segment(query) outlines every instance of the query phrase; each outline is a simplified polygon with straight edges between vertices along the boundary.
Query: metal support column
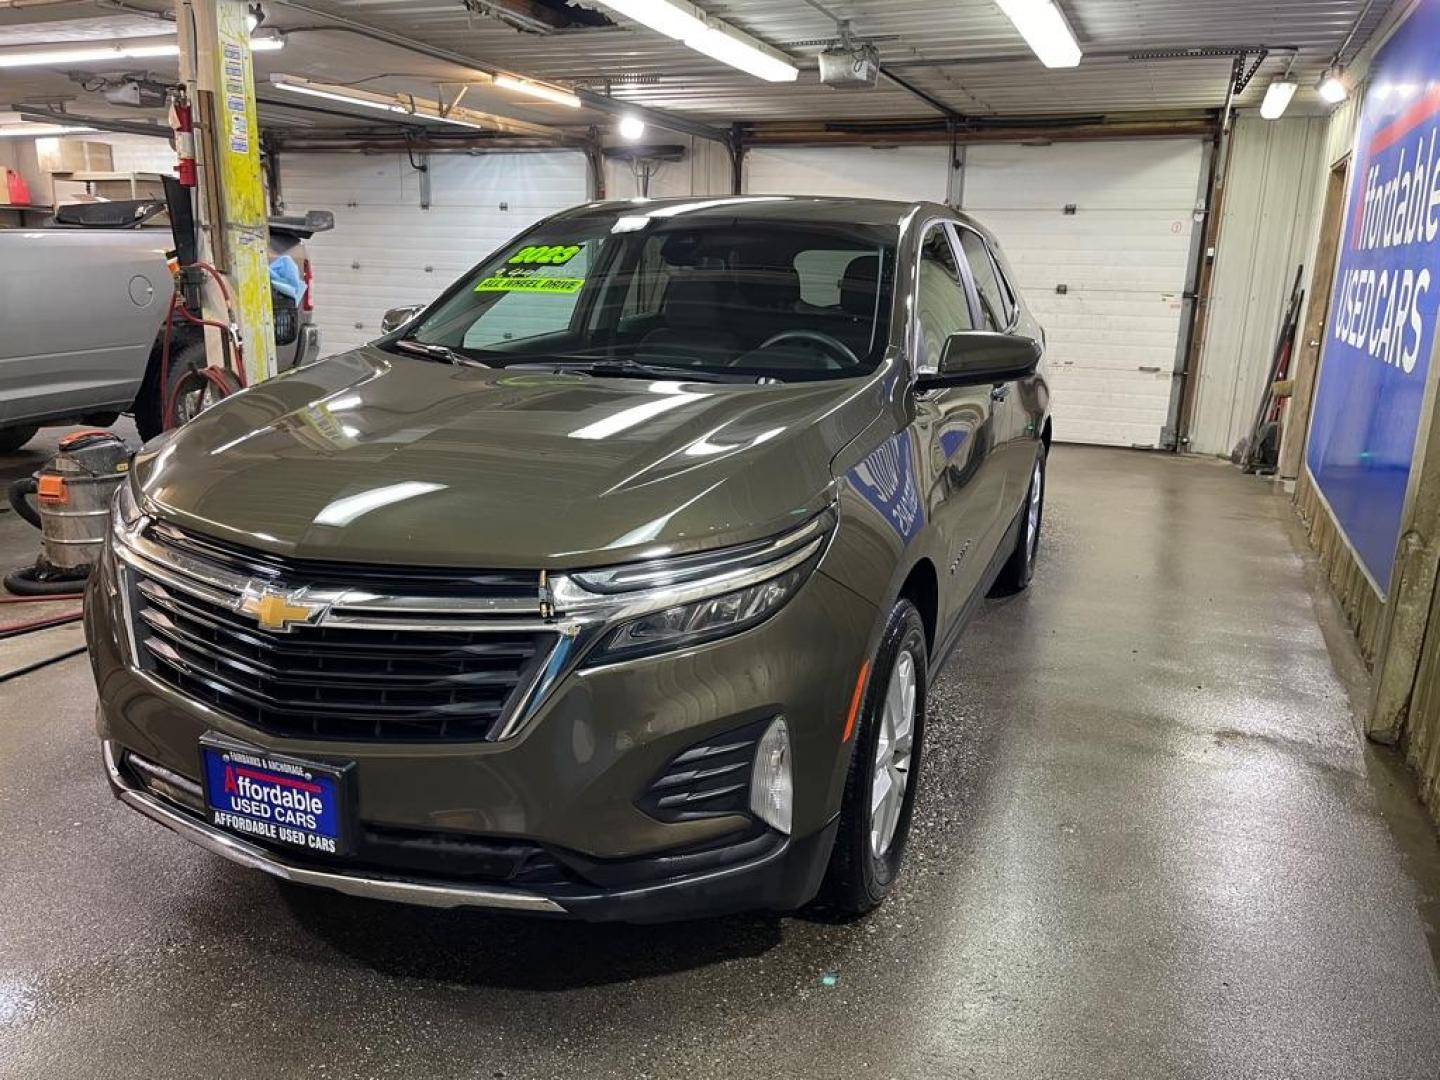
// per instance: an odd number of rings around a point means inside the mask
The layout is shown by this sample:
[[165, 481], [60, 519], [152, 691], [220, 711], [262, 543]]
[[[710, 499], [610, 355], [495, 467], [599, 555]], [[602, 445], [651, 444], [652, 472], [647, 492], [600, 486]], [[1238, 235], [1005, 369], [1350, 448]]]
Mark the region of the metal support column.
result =
[[[211, 280], [205, 290], [205, 318], [234, 327], [243, 351], [243, 382], [251, 385], [277, 373], [268, 264], [268, 223], [245, 0], [174, 0], [181, 52], [180, 71], [195, 108], [198, 209], [201, 256], [219, 272], [229, 292], [229, 305], [217, 283]], [[211, 366], [228, 366], [222, 335], [212, 329], [207, 330], [207, 355]]]

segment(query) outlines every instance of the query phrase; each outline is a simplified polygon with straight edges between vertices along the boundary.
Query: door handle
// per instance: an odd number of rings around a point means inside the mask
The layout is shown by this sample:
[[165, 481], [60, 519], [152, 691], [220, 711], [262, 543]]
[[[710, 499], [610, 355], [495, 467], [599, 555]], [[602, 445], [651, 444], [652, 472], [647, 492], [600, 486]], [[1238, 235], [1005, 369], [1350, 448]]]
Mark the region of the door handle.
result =
[[1010, 384], [1006, 383], [1001, 383], [993, 386], [990, 393], [991, 400], [995, 402], [1002, 402], [1008, 399], [1011, 389]]

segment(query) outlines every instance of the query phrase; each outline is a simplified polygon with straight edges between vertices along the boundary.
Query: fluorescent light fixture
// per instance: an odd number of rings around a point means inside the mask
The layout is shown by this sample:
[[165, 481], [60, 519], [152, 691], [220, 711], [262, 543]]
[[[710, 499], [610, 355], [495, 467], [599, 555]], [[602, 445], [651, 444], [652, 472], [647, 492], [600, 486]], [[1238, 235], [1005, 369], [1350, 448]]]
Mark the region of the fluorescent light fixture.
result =
[[98, 130], [92, 127], [78, 125], [72, 126], [56, 124], [23, 123], [0, 127], [0, 138], [49, 137], [91, 132]]
[[375, 109], [409, 116], [408, 110], [392, 101], [364, 98], [352, 95], [318, 88], [277, 76], [272, 76], [272, 83], [276, 88], [292, 92], [347, 104]]
[[1269, 85], [1260, 108], [1260, 115], [1266, 120], [1277, 120], [1285, 113], [1297, 89], [1297, 83], [1284, 79], [1275, 79]]
[[1328, 104], [1335, 105], [1345, 100], [1349, 94], [1349, 89], [1344, 79], [1344, 69], [1338, 65], [1334, 65], [1324, 73], [1316, 85], [1316, 89], [1320, 97]]
[[683, 42], [704, 32], [708, 28], [703, 14], [697, 15], [696, 10], [688, 4], [678, 5], [667, 0], [600, 0], [608, 7], [625, 17], [669, 37]]
[[1063, 14], [1052, 0], [995, 0], [998, 6], [1024, 38], [1032, 50], [1046, 67], [1055, 68], [1075, 67], [1079, 64], [1082, 52]]
[[[122, 43], [111, 45], [70, 46], [0, 51], [0, 68], [13, 68], [50, 65], [75, 64], [172, 57], [179, 56], [179, 43], [172, 39], [167, 41]], [[284, 40], [279, 34], [262, 32], [251, 39], [251, 49], [256, 52], [277, 51], [284, 48]]]
[[501, 74], [494, 77], [494, 85], [502, 88], [550, 102], [573, 108], [580, 108], [582, 103], [578, 97], [572, 93], [544, 84]]
[[598, 0], [621, 15], [673, 39], [683, 42], [687, 47], [747, 73], [772, 82], [795, 81], [798, 77], [798, 69], [784, 54], [721, 20], [710, 17], [702, 10], [682, 0]]
[[637, 141], [644, 136], [647, 127], [640, 118], [632, 114], [627, 114], [621, 118], [618, 127], [618, 132], [621, 137], [629, 141]]
[[438, 108], [433, 112], [416, 110], [412, 111], [391, 98], [380, 95], [368, 95], [361, 91], [348, 92], [310, 83], [297, 77], [277, 74], [271, 76], [271, 84], [279, 89], [345, 104], [378, 110], [421, 121], [447, 124], [477, 130], [489, 130], [484, 125], [452, 115], [439, 115]]
[[798, 79], [798, 68], [772, 51], [747, 41], [739, 32], [723, 24], [716, 24], [700, 35], [684, 40], [687, 46], [718, 61], [770, 82], [789, 82]]
[[76, 63], [84, 63], [178, 55], [179, 45], [173, 41], [167, 44], [125, 44], [98, 46], [31, 49], [0, 52], [0, 68], [9, 68]]

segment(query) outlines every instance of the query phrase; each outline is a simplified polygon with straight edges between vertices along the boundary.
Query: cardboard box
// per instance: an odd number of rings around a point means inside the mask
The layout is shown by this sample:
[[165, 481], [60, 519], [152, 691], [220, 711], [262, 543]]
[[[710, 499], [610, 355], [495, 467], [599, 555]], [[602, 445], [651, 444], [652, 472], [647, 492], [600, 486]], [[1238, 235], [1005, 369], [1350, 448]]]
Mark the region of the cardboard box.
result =
[[51, 173], [102, 172], [113, 171], [113, 152], [109, 144], [79, 139], [50, 137], [36, 139], [36, 149], [40, 170]]

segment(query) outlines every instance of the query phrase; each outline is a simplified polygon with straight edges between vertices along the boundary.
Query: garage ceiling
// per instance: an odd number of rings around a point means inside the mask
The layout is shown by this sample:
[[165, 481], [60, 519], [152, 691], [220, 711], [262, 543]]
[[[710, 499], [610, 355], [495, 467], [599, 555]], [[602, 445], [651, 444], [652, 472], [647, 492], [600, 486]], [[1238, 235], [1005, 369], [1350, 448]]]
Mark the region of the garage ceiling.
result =
[[[802, 71], [797, 84], [771, 84], [727, 68], [661, 35], [623, 20], [596, 19], [585, 9], [604, 10], [590, 0], [476, 0], [266, 0], [269, 25], [288, 32], [284, 51], [256, 56], [259, 78], [281, 73], [435, 98], [435, 83], [462, 84], [474, 71], [366, 37], [354, 29], [369, 28], [528, 76], [589, 88], [630, 103], [662, 109], [720, 126], [739, 121], [796, 121], [936, 118], [946, 111], [983, 118], [1214, 109], [1224, 104], [1232, 60], [1226, 55], [1172, 59], [1132, 59], [1132, 53], [1266, 45], [1271, 51], [1237, 104], [1257, 106], [1268, 80], [1289, 67], [1301, 86], [1293, 110], [1319, 110], [1312, 84], [1348, 37], [1347, 56], [1358, 50], [1387, 12], [1387, 0], [1059, 0], [1086, 54], [1078, 69], [1042, 68], [992, 0], [700, 0], [705, 10], [793, 56]], [[170, 9], [165, 0], [47, 3], [7, 10], [0, 0], [0, 46], [62, 39], [67, 20], [139, 21]], [[884, 79], [875, 90], [841, 92], [819, 84], [815, 55], [836, 39], [840, 19], [858, 40], [875, 43], [885, 69], [919, 94]], [[0, 70], [0, 103], [62, 101], [75, 112], [116, 113], [60, 69]], [[469, 90], [465, 105], [542, 123], [582, 126], [609, 121], [602, 113], [528, 101], [490, 87]], [[271, 127], [374, 127], [364, 109], [302, 110], [268, 90], [261, 121]], [[545, 14], [551, 21], [595, 23], [528, 33], [493, 13], [499, 7]], [[173, 63], [151, 60], [147, 64], [161, 79], [174, 77]], [[348, 20], [352, 30], [334, 30], [338, 20]]]

